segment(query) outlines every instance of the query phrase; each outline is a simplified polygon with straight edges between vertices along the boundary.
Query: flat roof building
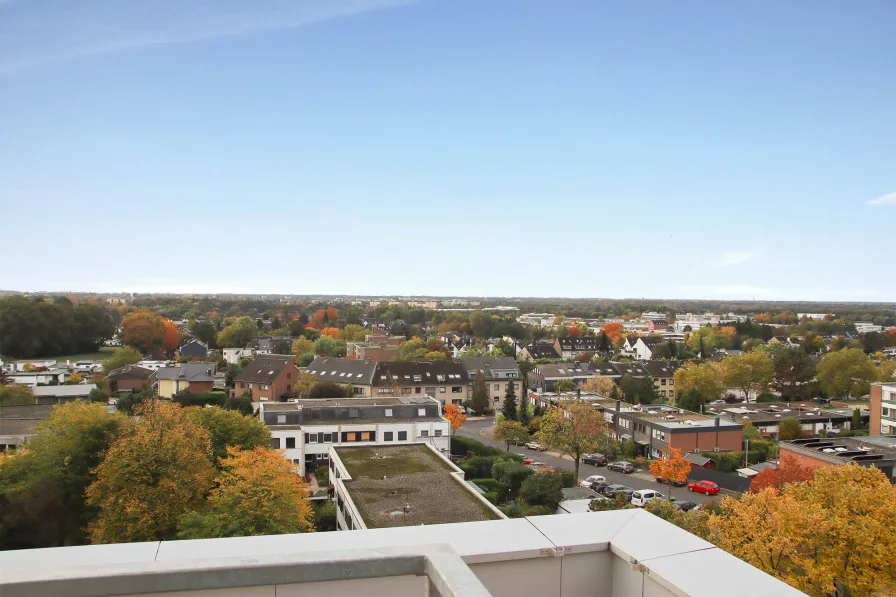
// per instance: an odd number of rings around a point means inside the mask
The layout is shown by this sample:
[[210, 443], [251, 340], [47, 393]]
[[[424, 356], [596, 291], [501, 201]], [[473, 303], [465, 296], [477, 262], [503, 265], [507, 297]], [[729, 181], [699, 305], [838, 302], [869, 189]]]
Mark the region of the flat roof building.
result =
[[337, 525], [340, 530], [428, 525], [501, 519], [506, 517], [501, 512], [464, 481], [464, 472], [430, 445], [421, 443], [403, 445], [351, 447], [343, 446], [330, 446], [330, 478], [334, 488], [337, 511]]
[[883, 471], [892, 482], [896, 482], [896, 436], [870, 436], [868, 437], [855, 437], [809, 438], [790, 441], [782, 441], [778, 443], [780, 457], [790, 456], [806, 467], [828, 467], [853, 463], [868, 467], [873, 466]]

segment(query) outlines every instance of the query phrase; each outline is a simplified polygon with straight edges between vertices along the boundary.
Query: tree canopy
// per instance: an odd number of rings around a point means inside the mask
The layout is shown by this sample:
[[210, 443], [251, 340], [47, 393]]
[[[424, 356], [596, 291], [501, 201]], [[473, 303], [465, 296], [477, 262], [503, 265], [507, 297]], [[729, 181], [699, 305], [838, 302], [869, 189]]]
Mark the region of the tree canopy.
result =
[[817, 368], [817, 379], [823, 390], [831, 396], [860, 396], [870, 393], [870, 382], [875, 381], [879, 373], [870, 357], [859, 348], [845, 348], [840, 350], [826, 354], [821, 360]]
[[0, 354], [22, 359], [53, 356], [96, 351], [106, 339], [112, 338], [115, 332], [113, 311], [101, 305], [90, 303], [73, 304], [69, 299], [60, 297], [51, 302], [17, 296], [0, 299]]

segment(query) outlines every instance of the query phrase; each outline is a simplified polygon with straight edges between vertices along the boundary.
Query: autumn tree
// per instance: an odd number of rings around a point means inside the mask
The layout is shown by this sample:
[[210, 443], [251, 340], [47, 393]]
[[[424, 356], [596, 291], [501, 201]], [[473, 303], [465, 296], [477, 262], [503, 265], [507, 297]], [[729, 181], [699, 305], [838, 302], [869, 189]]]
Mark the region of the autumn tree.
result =
[[674, 483], [684, 483], [687, 479], [691, 469], [690, 462], [677, 448], [670, 448], [667, 454], [664, 454], [663, 458], [651, 461], [649, 468], [651, 474], [658, 480], [669, 485], [669, 495], [671, 498]]
[[558, 393], [573, 392], [577, 391], [579, 387], [572, 379], [565, 378], [560, 380], [559, 380], [554, 383], [554, 391]]
[[308, 396], [313, 388], [318, 384], [318, 378], [314, 375], [306, 372], [304, 373], [300, 373], [298, 378], [293, 387], [293, 388], [298, 394], [300, 399], [301, 398]]
[[291, 347], [291, 353], [297, 356], [299, 356], [305, 353], [313, 351], [313, 343], [306, 338], [302, 337], [294, 341]]
[[181, 334], [176, 324], [169, 320], [163, 319], [164, 330], [162, 344], [162, 350], [169, 353], [176, 351], [179, 347], [181, 342]]
[[308, 499], [309, 487], [298, 473], [297, 468], [278, 451], [259, 446], [249, 450], [242, 450], [232, 447], [227, 448], [227, 457], [221, 460], [221, 471], [203, 509], [186, 514], [181, 520], [178, 538], [187, 539], [249, 536], [313, 532], [313, 510]]
[[103, 371], [107, 374], [114, 370], [128, 365], [137, 363], [143, 359], [141, 353], [130, 347], [122, 347], [115, 350], [111, 356], [103, 362]]
[[623, 325], [620, 323], [615, 322], [604, 325], [602, 331], [610, 341], [614, 347], [618, 347], [624, 341], [625, 337], [623, 330]]
[[456, 430], [460, 428], [467, 419], [467, 417], [462, 406], [457, 404], [448, 404], [444, 408], [445, 417], [448, 419], [452, 435]]
[[79, 384], [84, 380], [81, 374], [75, 371], [71, 373], [65, 383], [68, 385], [74, 385]]
[[9, 406], [28, 405], [35, 404], [35, 397], [30, 387], [17, 384], [9, 384], [7, 385], [0, 385], [0, 406]]
[[398, 356], [396, 360], [405, 361], [422, 360], [429, 351], [426, 343], [420, 337], [414, 337], [409, 340], [400, 344], [398, 348]]
[[740, 499], [724, 498], [721, 515], [710, 517], [711, 541], [728, 552], [814, 597], [874, 597], [896, 593], [896, 536], [892, 529], [892, 521], [896, 520], [896, 486], [877, 468], [850, 464], [816, 469], [812, 481], [788, 483], [779, 490], [769, 487], [755, 493], [744, 494]]
[[213, 463], [219, 463], [226, 455], [229, 448], [244, 450], [250, 450], [257, 447], [269, 447], [271, 441], [270, 432], [264, 423], [257, 417], [243, 414], [236, 410], [228, 410], [218, 407], [192, 407], [184, 410], [187, 415], [206, 430], [209, 436], [211, 452], [210, 456]]
[[327, 327], [327, 323], [338, 319], [338, 312], [333, 308], [329, 308], [327, 309], [318, 309], [309, 319], [308, 326], [317, 330], [321, 330]]
[[860, 349], [854, 348], [844, 348], [844, 349], [826, 354], [819, 363], [817, 369], [817, 379], [823, 390], [828, 394], [834, 396], [861, 396], [870, 393], [870, 382], [877, 380], [878, 372], [871, 358]]
[[339, 329], [334, 327], [326, 327], [321, 330], [320, 335], [324, 336], [339, 340], [341, 338], [341, 334]]
[[255, 340], [258, 334], [258, 328], [254, 320], [251, 317], [245, 316], [238, 319], [225, 327], [222, 331], [218, 333], [216, 340], [217, 345], [223, 348], [227, 347], [244, 348]]
[[708, 362], [700, 364], [690, 362], [685, 364], [675, 372], [674, 377], [676, 392], [686, 393], [691, 388], [696, 389], [705, 401], [710, 401], [718, 399], [724, 391], [724, 385], [722, 375], [719, 369], [714, 363]]
[[770, 357], [763, 351], [754, 351], [740, 355], [732, 355], [725, 358], [721, 363], [721, 367], [723, 383], [728, 387], [738, 388], [744, 392], [745, 400], [749, 401], [749, 393], [751, 389], [762, 391], [770, 384], [774, 377], [774, 365]]
[[28, 444], [28, 448], [0, 460], [0, 493], [7, 499], [0, 510], [0, 548], [6, 549], [77, 545], [85, 542], [84, 527], [91, 522], [95, 512], [85, 506], [84, 491], [95, 480], [95, 472], [125, 418], [121, 415], [107, 413], [105, 405], [76, 401], [56, 406], [48, 418], [38, 423], [35, 435]]
[[606, 446], [609, 438], [606, 423], [602, 414], [587, 403], [579, 401], [564, 401], [559, 409], [553, 409], [544, 414], [541, 419], [539, 431], [536, 436], [540, 442], [556, 451], [566, 454], [573, 458], [575, 465], [575, 474], [577, 479], [582, 455], [597, 451]]
[[505, 419], [497, 424], [495, 428], [494, 438], [495, 440], [506, 444], [506, 450], [508, 451], [511, 444], [519, 445], [524, 443], [528, 440], [529, 434], [527, 428], [518, 421]]
[[347, 342], [352, 342], [363, 341], [370, 330], [358, 324], [347, 324], [340, 332], [340, 339]]
[[313, 342], [313, 352], [318, 355], [327, 356], [344, 357], [346, 353], [346, 344], [340, 340], [326, 336], [322, 336]]
[[511, 381], [506, 384], [506, 389], [503, 406], [502, 407], [502, 413], [507, 420], [517, 420], [518, 416], [517, 399], [514, 387], [515, 384]]
[[813, 468], [803, 466], [793, 456], [785, 455], [780, 460], [776, 468], [768, 467], [753, 478], [749, 490], [755, 493], [770, 487], [779, 490], [784, 487], [785, 484], [802, 482], [812, 480], [814, 475]]
[[91, 543], [108, 543], [161, 540], [175, 538], [179, 519], [188, 512], [199, 509], [203, 498], [212, 485], [214, 469], [209, 459], [211, 448], [208, 432], [173, 403], [150, 400], [135, 408], [139, 417], [127, 421], [96, 471], [97, 479], [86, 489], [87, 505], [98, 509], [98, 515], [88, 526]]
[[802, 431], [802, 427], [800, 421], [797, 417], [784, 417], [779, 421], [778, 428], [778, 439], [784, 441], [789, 441], [798, 438]]
[[121, 336], [122, 342], [127, 346], [133, 347], [143, 353], [155, 354], [162, 348], [165, 332], [165, 326], [162, 318], [149, 311], [142, 310], [130, 313], [123, 318]]

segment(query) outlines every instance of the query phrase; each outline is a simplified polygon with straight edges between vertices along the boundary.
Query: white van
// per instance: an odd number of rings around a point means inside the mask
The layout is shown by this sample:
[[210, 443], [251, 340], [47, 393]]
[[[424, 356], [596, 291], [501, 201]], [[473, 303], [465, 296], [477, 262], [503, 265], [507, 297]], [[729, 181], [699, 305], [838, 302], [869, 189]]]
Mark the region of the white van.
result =
[[593, 483], [602, 482], [606, 481], [605, 477], [598, 475], [592, 475], [580, 482], [580, 487], [590, 487]]
[[656, 499], [666, 500], [664, 494], [653, 490], [639, 490], [632, 493], [631, 503], [636, 506], [643, 507], [650, 501]]

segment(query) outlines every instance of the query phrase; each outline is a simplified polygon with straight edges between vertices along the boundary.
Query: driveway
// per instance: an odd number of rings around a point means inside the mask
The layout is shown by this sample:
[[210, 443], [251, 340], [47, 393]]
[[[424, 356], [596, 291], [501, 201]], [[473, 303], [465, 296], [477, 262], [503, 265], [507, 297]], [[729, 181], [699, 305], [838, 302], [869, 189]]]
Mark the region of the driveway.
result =
[[[603, 475], [609, 483], [622, 484], [636, 490], [651, 489], [659, 491], [668, 496], [670, 492], [670, 486], [657, 483], [649, 473], [637, 472], [630, 474], [609, 471], [604, 467], [598, 467], [580, 463], [579, 472], [580, 480], [592, 475]], [[468, 419], [455, 433], [479, 440], [488, 445], [504, 450], [507, 445], [495, 441], [488, 435], [483, 435], [483, 431], [492, 429], [494, 421], [492, 418]], [[528, 449], [523, 446], [510, 446], [510, 452], [525, 454], [537, 462], [541, 462], [556, 468], [562, 468], [573, 471], [575, 467], [572, 458], [551, 451], [541, 452]], [[692, 501], [699, 504], [707, 502], [718, 501], [723, 496], [708, 496], [695, 492], [690, 492], [684, 487], [676, 487], [672, 489], [671, 495], [680, 501]]]

